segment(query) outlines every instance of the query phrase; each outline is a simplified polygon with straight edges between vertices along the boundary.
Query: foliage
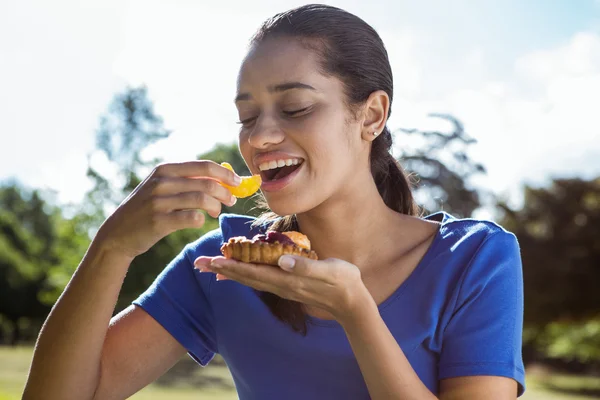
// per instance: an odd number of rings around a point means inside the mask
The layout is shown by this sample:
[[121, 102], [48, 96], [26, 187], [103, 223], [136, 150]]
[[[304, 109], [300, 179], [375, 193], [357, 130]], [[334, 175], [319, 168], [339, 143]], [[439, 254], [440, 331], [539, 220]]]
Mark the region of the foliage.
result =
[[570, 360], [576, 360], [583, 363], [600, 360], [600, 317], [575, 323], [555, 322], [549, 323], [537, 338], [536, 343], [537, 348], [549, 357]]
[[414, 148], [402, 145], [399, 160], [407, 171], [417, 179], [415, 196], [423, 208], [428, 212], [443, 210], [459, 217], [469, 217], [481, 204], [480, 194], [482, 190], [469, 186], [470, 178], [479, 174], [485, 174], [486, 170], [482, 164], [474, 162], [467, 154], [468, 146], [475, 144], [476, 140], [470, 137], [465, 131], [463, 124], [456, 118], [450, 115], [440, 114], [433, 114], [429, 116], [450, 122], [452, 129], [448, 132], [401, 128], [399, 132], [405, 136], [397, 136], [403, 143], [405, 139], [417, 139], [419, 145]]
[[47, 202], [38, 190], [31, 191], [15, 183], [0, 187], [0, 317], [8, 324], [2, 332], [6, 336], [6, 330], [12, 332], [12, 338], [8, 340], [14, 343], [19, 340], [21, 333], [20, 327], [24, 325], [39, 325], [62, 290], [66, 282], [55, 279], [56, 275], [65, 276], [65, 265], [70, 262], [79, 263], [88, 242], [85, 232], [77, 231], [77, 220], [63, 218], [60, 209]]
[[[128, 88], [122, 93], [116, 95], [106, 114], [100, 118], [100, 127], [97, 132], [96, 151], [104, 156], [106, 164], [110, 166], [109, 170], [116, 171], [115, 176], [106, 176], [90, 164], [87, 175], [94, 181], [94, 186], [87, 195], [88, 203], [87, 213], [95, 217], [95, 223], [99, 226], [106, 216], [106, 205], [117, 206], [144, 180], [143, 171], [162, 162], [159, 158], [147, 160], [141, 155], [148, 146], [168, 137], [170, 132], [164, 128], [162, 118], [156, 115], [145, 87], [138, 88]], [[216, 220], [207, 218], [207, 222], [202, 229], [188, 229], [175, 232], [159, 241], [145, 253], [135, 258], [129, 269], [119, 296], [116, 312], [126, 307], [149, 286], [156, 277], [187, 243], [192, 242], [208, 231], [219, 227]]]
[[[139, 175], [140, 168], [154, 166], [159, 163], [160, 159], [144, 160], [141, 155], [142, 151], [150, 145], [168, 137], [171, 132], [163, 128], [163, 119], [155, 114], [152, 102], [149, 100], [146, 87], [128, 88], [122, 93], [116, 95], [109, 107], [108, 112], [100, 117], [100, 126], [96, 133], [96, 150], [105, 158], [106, 162], [116, 167], [116, 176], [108, 178], [92, 166], [91, 159], [92, 155], [88, 156], [88, 168], [87, 175], [94, 183], [94, 187], [87, 195], [87, 200], [100, 219], [104, 219], [104, 208], [107, 204], [117, 206], [141, 181]], [[119, 182], [119, 187], [115, 187], [114, 182]]]
[[525, 294], [525, 319], [530, 325], [543, 326], [554, 321], [579, 321], [595, 317], [600, 311], [600, 292], [597, 287], [600, 280], [600, 178], [592, 180], [572, 179], [555, 179], [548, 188], [525, 187], [523, 208], [515, 211], [501, 201], [499, 205], [504, 214], [503, 225], [517, 235], [520, 244], [524, 268]]
[[504, 214], [502, 222], [505, 227], [515, 233], [520, 243], [523, 265], [525, 302], [525, 323], [527, 336], [538, 349], [553, 357], [573, 358], [582, 361], [591, 359], [600, 360], [600, 338], [598, 320], [600, 313], [600, 292], [597, 287], [600, 280], [600, 177], [592, 180], [574, 179], [556, 179], [547, 187], [537, 188], [525, 187], [523, 207], [517, 210], [511, 209], [504, 201], [498, 204]]

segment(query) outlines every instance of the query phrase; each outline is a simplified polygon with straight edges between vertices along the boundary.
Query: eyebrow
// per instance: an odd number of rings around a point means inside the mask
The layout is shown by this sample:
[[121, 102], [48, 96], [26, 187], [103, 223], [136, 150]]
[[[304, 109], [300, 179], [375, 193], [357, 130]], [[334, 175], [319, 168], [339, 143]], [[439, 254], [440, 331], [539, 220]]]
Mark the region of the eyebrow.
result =
[[[316, 91], [316, 89], [310, 85], [299, 82], [288, 82], [280, 84], [274, 86], [270, 86], [267, 88], [270, 93], [281, 92], [294, 89], [304, 89]], [[249, 100], [252, 96], [248, 93], [240, 93], [235, 97], [235, 102]]]

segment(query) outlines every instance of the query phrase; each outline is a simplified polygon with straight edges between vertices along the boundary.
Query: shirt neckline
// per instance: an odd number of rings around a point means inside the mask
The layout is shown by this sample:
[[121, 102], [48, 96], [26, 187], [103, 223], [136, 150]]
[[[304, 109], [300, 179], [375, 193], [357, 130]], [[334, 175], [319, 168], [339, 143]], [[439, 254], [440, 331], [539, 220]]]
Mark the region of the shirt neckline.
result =
[[[443, 211], [440, 211], [423, 217], [423, 219], [436, 221], [440, 222], [440, 226], [436, 233], [432, 242], [426, 252], [412, 272], [410, 274], [386, 300], [378, 305], [378, 309], [380, 313], [387, 307], [399, 298], [410, 284], [415, 280], [437, 254], [436, 250], [440, 242], [444, 235], [445, 227], [446, 222], [452, 218], [449, 214]], [[306, 315], [306, 322], [312, 325], [327, 327], [342, 327], [336, 320], [331, 320], [323, 319], [309, 315]]]

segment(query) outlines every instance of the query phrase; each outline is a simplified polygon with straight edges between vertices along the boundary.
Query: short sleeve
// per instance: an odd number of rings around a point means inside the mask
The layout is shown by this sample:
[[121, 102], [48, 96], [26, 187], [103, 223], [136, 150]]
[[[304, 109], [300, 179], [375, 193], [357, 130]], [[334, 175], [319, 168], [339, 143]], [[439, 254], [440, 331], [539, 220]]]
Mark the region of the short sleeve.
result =
[[221, 230], [217, 229], [205, 234], [197, 241], [186, 246], [182, 252], [175, 257], [159, 275], [150, 287], [132, 303], [141, 307], [159, 323], [180, 343], [187, 349], [189, 355], [202, 366], [206, 366], [212, 359], [217, 351], [214, 315], [210, 301], [210, 287], [213, 280], [213, 274], [200, 274], [193, 267], [194, 255], [220, 255], [219, 248], [222, 242]]
[[439, 366], [439, 379], [464, 376], [487, 375], [508, 377], [516, 380], [519, 386], [518, 395], [523, 394], [525, 387], [525, 377], [522, 357], [523, 291], [522, 265], [519, 246], [516, 237], [512, 234], [500, 229], [486, 237], [463, 274], [456, 293], [452, 316], [445, 328]]

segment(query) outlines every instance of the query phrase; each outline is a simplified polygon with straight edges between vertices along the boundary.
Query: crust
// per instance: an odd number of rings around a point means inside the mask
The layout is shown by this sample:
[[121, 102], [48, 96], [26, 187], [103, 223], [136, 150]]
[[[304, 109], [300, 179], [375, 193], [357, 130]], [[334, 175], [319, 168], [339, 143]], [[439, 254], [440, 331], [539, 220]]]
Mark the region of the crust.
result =
[[253, 241], [243, 237], [232, 237], [226, 243], [221, 246], [221, 252], [225, 258], [233, 259], [249, 263], [256, 263], [273, 265], [277, 265], [278, 260], [281, 255], [286, 254], [306, 257], [317, 261], [318, 257], [315, 251], [304, 249], [296, 245], [286, 244], [282, 244], [277, 241], [273, 243], [269, 243], [261, 241]]

